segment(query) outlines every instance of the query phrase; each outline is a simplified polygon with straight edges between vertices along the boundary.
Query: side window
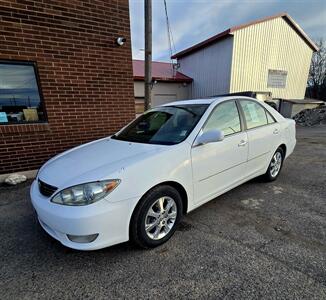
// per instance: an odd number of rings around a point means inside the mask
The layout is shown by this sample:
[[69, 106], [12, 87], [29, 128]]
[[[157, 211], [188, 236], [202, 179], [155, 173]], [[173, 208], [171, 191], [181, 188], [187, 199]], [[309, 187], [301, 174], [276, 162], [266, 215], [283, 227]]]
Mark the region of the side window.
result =
[[262, 106], [257, 103], [253, 101], [241, 100], [240, 102], [242, 109], [243, 109], [248, 129], [250, 129], [262, 126], [268, 124], [267, 117], [265, 111], [265, 110]]
[[276, 122], [273, 116], [266, 110], [266, 113], [268, 124], [271, 124]]
[[225, 136], [235, 133], [240, 132], [241, 128], [240, 119], [237, 107], [235, 101], [228, 101], [217, 106], [211, 115], [206, 123], [203, 128], [203, 132], [214, 129], [222, 130]]

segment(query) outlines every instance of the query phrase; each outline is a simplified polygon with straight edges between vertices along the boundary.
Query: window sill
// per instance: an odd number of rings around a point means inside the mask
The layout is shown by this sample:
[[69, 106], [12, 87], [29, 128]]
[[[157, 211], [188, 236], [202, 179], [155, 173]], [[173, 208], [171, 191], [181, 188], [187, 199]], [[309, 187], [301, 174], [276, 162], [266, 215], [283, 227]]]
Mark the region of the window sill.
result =
[[16, 134], [32, 132], [39, 132], [50, 131], [50, 125], [47, 123], [33, 123], [29, 124], [14, 124], [0, 125], [0, 134]]

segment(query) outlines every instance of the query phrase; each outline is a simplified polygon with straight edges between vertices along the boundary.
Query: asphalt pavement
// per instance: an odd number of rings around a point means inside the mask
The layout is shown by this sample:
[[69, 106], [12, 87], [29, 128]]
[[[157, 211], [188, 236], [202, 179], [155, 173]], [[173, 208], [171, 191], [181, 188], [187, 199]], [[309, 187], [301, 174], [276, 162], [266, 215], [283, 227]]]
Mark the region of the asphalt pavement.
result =
[[187, 215], [170, 241], [162, 246], [152, 250], [141, 250], [129, 243], [91, 252], [80, 252], [66, 248], [45, 233], [36, 221], [29, 199], [30, 181], [15, 187], [0, 185], [0, 299], [98, 298], [115, 299], [121, 298], [144, 299], [174, 298], [188, 299], [326, 299], [326, 127], [298, 128], [298, 143], [293, 155], [288, 158], [278, 180], [272, 183], [265, 183], [258, 179], [249, 182], [217, 198]]

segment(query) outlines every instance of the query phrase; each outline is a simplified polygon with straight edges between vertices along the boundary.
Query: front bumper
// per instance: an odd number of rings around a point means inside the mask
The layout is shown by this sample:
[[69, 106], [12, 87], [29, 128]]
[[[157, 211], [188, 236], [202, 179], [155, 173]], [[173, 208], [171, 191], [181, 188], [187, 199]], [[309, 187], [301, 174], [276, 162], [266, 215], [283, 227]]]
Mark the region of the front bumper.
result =
[[[127, 199], [123, 201], [115, 202], [109, 202], [104, 199], [93, 204], [85, 206], [67, 206], [51, 203], [50, 199], [40, 194], [37, 182], [35, 179], [31, 187], [30, 193], [32, 204], [36, 211], [40, 224], [47, 233], [59, 241], [64, 245], [71, 248], [79, 250], [94, 250], [99, 249], [123, 242], [128, 241], [129, 237], [129, 223], [134, 208], [139, 199], [135, 198]], [[68, 237], [67, 235], [83, 236], [97, 234], [99, 235], [93, 242], [87, 243], [82, 243], [72, 242]]]

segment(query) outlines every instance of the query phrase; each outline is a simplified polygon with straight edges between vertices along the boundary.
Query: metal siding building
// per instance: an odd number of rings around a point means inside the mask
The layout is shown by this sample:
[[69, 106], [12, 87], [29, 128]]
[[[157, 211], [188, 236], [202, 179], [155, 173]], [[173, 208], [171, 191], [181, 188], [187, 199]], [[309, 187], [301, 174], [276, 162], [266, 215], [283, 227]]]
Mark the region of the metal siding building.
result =
[[[249, 91], [260, 92], [271, 92], [273, 98], [292, 99], [303, 99], [304, 97], [312, 53], [319, 49], [315, 45], [291, 17], [286, 14], [281, 14], [231, 28], [211, 38], [176, 54], [171, 58], [177, 58], [181, 72], [193, 78], [191, 93], [193, 98], [214, 96], [220, 94]], [[277, 77], [278, 73], [282, 75]]]
[[191, 94], [193, 98], [204, 97], [206, 96], [227, 93], [230, 89], [231, 69], [233, 38], [229, 37], [217, 43], [209, 46], [188, 56], [186, 56], [180, 60], [180, 72], [196, 79], [191, 86]]

